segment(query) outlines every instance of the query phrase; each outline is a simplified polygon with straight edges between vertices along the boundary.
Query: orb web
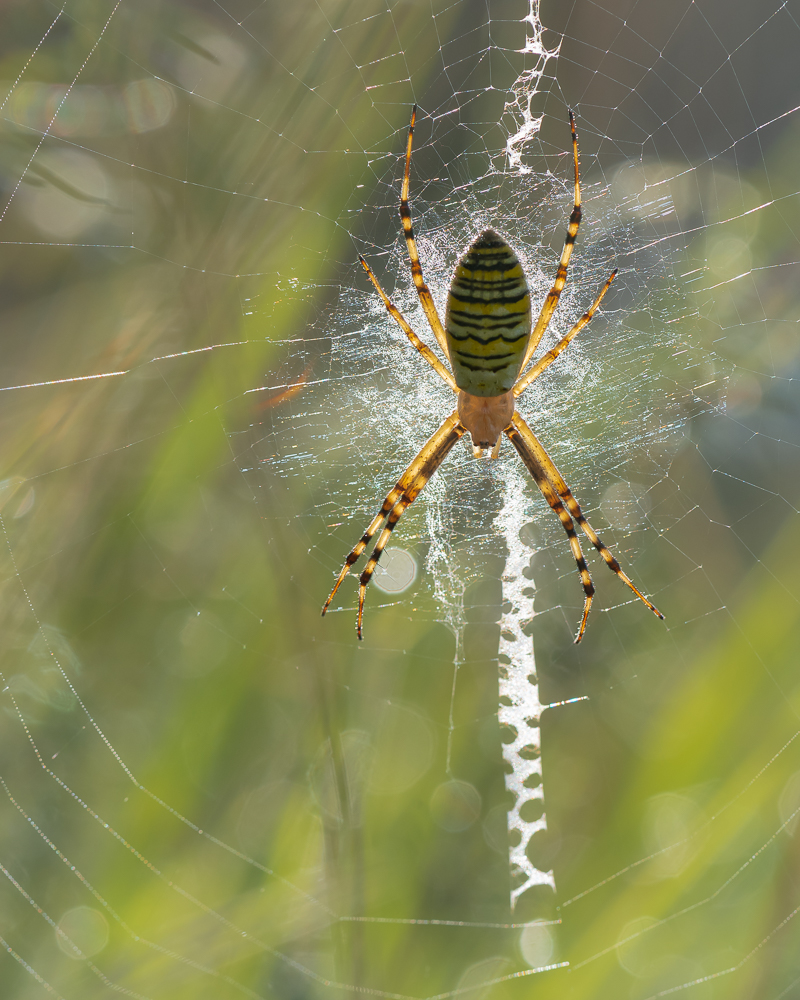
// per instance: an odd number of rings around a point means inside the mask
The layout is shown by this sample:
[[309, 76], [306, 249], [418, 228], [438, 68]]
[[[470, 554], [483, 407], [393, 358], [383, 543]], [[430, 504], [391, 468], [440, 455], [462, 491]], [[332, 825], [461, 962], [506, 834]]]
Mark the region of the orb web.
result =
[[[404, 998], [518, 992], [534, 984], [543, 996], [718, 994], [730, 990], [789, 997], [798, 980], [793, 863], [798, 800], [795, 563], [798, 481], [797, 347], [796, 4], [572, 4], [540, 9], [536, 3], [187, 6], [89, 1], [53, 10], [9, 7], [4, 24], [0, 238], [4, 278], [3, 667], [0, 930], [3, 990], [14, 997], [331, 995], [335, 990]], [[427, 343], [397, 216], [409, 108], [420, 107], [410, 188], [424, 271], [441, 310], [456, 258], [480, 229], [495, 226], [520, 254], [537, 303], [551, 285], [572, 201], [567, 107], [577, 111], [585, 213], [566, 288], [543, 350], [574, 324], [614, 266], [620, 273], [595, 320], [521, 400], [521, 409], [619, 561], [667, 615], [663, 627], [591, 556], [597, 598], [583, 643], [571, 644], [583, 599], [564, 534], [507, 443], [496, 463], [476, 461], [459, 445], [393, 533], [402, 568], [368, 593], [364, 644], [354, 639], [354, 584], [324, 621], [318, 611], [342, 559], [418, 447], [452, 408], [452, 398], [392, 324], [356, 262], [360, 252]]]

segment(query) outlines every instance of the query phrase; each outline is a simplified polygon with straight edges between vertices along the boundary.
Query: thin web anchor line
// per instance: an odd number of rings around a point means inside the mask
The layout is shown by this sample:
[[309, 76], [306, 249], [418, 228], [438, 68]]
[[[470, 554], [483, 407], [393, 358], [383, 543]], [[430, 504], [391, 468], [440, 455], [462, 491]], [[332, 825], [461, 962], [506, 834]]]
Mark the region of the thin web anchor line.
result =
[[[0, 392], [23, 389], [52, 386], [121, 376], [129, 374], [136, 369], [125, 369], [116, 371], [102, 372], [88, 375], [68, 377], [37, 382], [4, 386], [0, 386]], [[249, 340], [208, 345], [201, 347], [154, 357], [148, 360], [145, 364], [150, 364], [160, 361], [171, 360], [218, 349], [223, 347], [246, 346], [251, 342]]]
[[27, 163], [16, 183], [0, 215], [0, 223], [4, 220], [10, 206], [42, 145], [49, 134], [59, 112], [71, 93], [83, 71], [99, 45], [109, 25], [123, 0], [117, 1], [93, 45], [65, 92]]

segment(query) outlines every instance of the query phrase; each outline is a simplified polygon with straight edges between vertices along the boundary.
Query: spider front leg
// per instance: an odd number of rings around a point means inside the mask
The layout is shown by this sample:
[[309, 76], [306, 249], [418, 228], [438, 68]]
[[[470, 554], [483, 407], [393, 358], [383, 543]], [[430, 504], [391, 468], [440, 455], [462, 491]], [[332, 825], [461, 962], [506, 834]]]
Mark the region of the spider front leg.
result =
[[553, 489], [603, 558], [606, 564], [657, 617], [663, 619], [663, 615], [637, 588], [620, 567], [619, 563], [591, 526], [584, 516], [579, 505], [552, 460], [536, 437], [519, 414], [515, 411], [510, 427], [506, 429], [506, 433], [525, 463], [536, 477], [533, 468], [541, 469]]
[[387, 496], [379, 512], [373, 519], [362, 537], [348, 555], [333, 588], [321, 610], [324, 616], [335, 594], [352, 566], [363, 553], [383, 522], [387, 521], [360, 578], [357, 624], [358, 638], [362, 639], [363, 610], [367, 586], [394, 528], [404, 511], [417, 497], [454, 445], [467, 432], [455, 410], [428, 440]]
[[504, 431], [533, 477], [536, 484], [546, 501], [559, 518], [568, 537], [570, 546], [575, 559], [585, 595], [582, 619], [574, 643], [580, 642], [584, 633], [595, 590], [572, 520], [538, 459], [527, 446], [517, 426], [515, 413], [511, 424]]

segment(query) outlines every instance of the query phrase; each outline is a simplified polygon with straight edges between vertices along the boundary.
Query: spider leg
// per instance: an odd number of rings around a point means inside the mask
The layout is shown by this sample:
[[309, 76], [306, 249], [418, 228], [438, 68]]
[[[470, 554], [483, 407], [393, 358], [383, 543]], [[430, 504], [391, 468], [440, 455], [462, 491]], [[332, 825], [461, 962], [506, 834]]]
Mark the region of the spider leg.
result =
[[385, 293], [364, 257], [359, 254], [359, 259], [370, 280], [383, 302], [388, 312], [406, 335], [413, 346], [444, 381], [456, 392], [458, 391], [455, 381], [452, 375], [430, 349], [423, 343], [397, 308]]
[[585, 630], [595, 590], [574, 526], [573, 521], [563, 504], [537, 456], [527, 445], [527, 441], [518, 427], [515, 413], [511, 424], [504, 431], [519, 454], [551, 509], [557, 514], [568, 537], [570, 546], [575, 559], [585, 595], [582, 619], [574, 643], [580, 642]]
[[386, 524], [381, 533], [370, 557], [359, 579], [359, 591], [357, 621], [357, 632], [359, 640], [363, 638], [363, 612], [367, 586], [371, 579], [381, 555], [391, 536], [393, 530], [402, 515], [412, 501], [404, 497], [395, 504], [389, 515]]
[[387, 496], [379, 512], [373, 519], [361, 538], [348, 555], [333, 588], [321, 610], [324, 616], [336, 592], [352, 566], [363, 553], [382, 523], [386, 522], [373, 551], [360, 578], [357, 629], [359, 639], [363, 638], [362, 633], [363, 610], [366, 590], [382, 552], [389, 540], [392, 531], [404, 511], [417, 497], [457, 441], [467, 432], [455, 410], [427, 441]]
[[570, 216], [566, 238], [554, 283], [543, 304], [530, 338], [520, 371], [523, 371], [530, 360], [548, 325], [556, 308], [566, 280], [566, 272], [581, 220], [581, 201], [577, 139], [574, 114], [570, 109], [569, 118], [572, 136], [574, 171], [574, 206]]
[[519, 414], [515, 411], [510, 428], [505, 431], [527, 465], [526, 452], [543, 471], [558, 495], [564, 502], [571, 515], [575, 519], [609, 567], [657, 617], [663, 619], [663, 615], [636, 587], [628, 576], [621, 569], [618, 562], [596, 533], [584, 516], [581, 509], [555, 465], [541, 444]]
[[417, 106], [413, 105], [408, 135], [404, 174], [401, 192], [400, 214], [410, 260], [413, 280], [421, 305], [436, 339], [446, 359], [450, 359], [445, 332], [429, 289], [424, 279], [412, 224], [409, 202], [410, 167], [414, 127], [416, 118]]
[[339, 587], [347, 575], [351, 567], [362, 555], [373, 536], [395, 505], [402, 492], [397, 485], [388, 495], [378, 513], [371, 522], [359, 541], [350, 552], [322, 609], [322, 616], [324, 616]]
[[525, 389], [547, 369], [566, 348], [574, 338], [592, 318], [619, 270], [615, 269], [606, 281], [597, 297], [589, 308], [565, 336], [549, 351], [541, 357], [537, 363], [530, 368], [527, 373], [518, 380], [513, 389], [515, 398], [519, 396]]

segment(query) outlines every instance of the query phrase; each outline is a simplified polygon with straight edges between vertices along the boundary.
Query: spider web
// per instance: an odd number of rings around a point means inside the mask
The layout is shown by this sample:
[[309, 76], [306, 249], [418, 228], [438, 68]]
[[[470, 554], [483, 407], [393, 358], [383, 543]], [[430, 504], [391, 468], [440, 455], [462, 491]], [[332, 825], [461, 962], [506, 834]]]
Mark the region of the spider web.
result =
[[[357, 992], [386, 997], [502, 996], [789, 997], [800, 993], [796, 830], [800, 796], [795, 636], [798, 471], [797, 84], [798, 4], [512, 3], [162, 4], [90, 1], [56, 6], [8, 5], [2, 63], [3, 441], [3, 689], [0, 931], [3, 997], [291, 997]], [[583, 643], [572, 645], [583, 598], [565, 536], [506, 442], [498, 463], [476, 462], [460, 444], [401, 521], [367, 599], [364, 643], [354, 638], [354, 586], [347, 580], [325, 621], [318, 610], [346, 553], [408, 462], [454, 401], [388, 318], [356, 261], [362, 252], [417, 332], [431, 344], [409, 275], [397, 211], [409, 105], [418, 104], [411, 205], [426, 277], [441, 310], [455, 260], [480, 229], [495, 226], [521, 255], [536, 302], [550, 288], [572, 202], [567, 107], [577, 111], [585, 216], [547, 348], [580, 316], [614, 266], [620, 271], [599, 315], [519, 403], [597, 530], [667, 618], [660, 624], [589, 554], [598, 595]]]

